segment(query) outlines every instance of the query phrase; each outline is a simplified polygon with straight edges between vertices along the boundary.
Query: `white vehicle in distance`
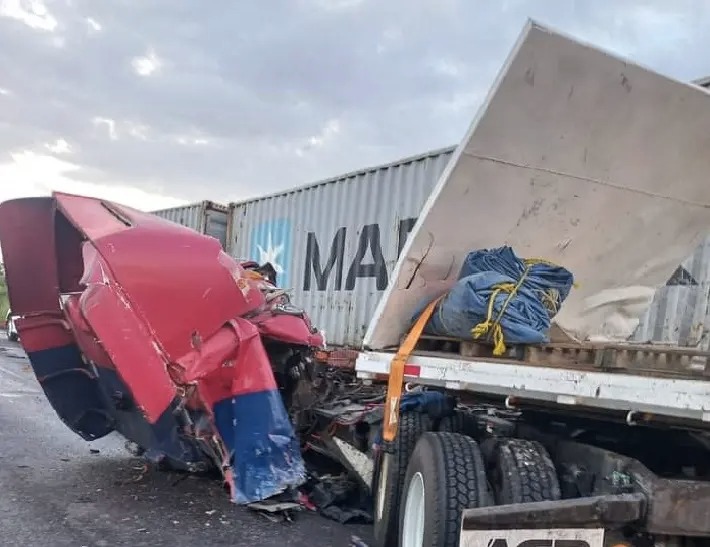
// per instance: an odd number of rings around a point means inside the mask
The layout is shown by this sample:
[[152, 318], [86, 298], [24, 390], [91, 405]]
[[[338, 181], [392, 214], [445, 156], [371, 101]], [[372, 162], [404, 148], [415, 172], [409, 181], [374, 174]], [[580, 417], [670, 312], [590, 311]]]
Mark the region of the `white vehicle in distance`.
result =
[[12, 315], [12, 311], [8, 310], [5, 321], [6, 327], [6, 332], [8, 340], [13, 342], [17, 342], [19, 338], [18, 332], [16, 328], [15, 321], [16, 317]]

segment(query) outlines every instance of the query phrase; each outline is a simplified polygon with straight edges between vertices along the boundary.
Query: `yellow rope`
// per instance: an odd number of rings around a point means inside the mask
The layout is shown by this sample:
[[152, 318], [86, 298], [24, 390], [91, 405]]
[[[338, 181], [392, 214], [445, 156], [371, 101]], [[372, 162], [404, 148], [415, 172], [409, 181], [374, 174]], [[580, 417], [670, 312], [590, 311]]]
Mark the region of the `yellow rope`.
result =
[[[527, 267], [520, 279], [516, 284], [510, 283], [504, 283], [493, 286], [493, 291], [489, 299], [486, 319], [474, 327], [471, 332], [473, 338], [478, 339], [491, 332], [494, 346], [493, 355], [497, 356], [504, 355], [506, 348], [503, 332], [500, 321], [508, 305], [519, 289], [526, 277], [529, 271], [529, 267]], [[493, 310], [495, 301], [497, 297], [501, 292], [507, 292], [508, 295], [495, 320], [493, 318]]]
[[[560, 267], [547, 260], [536, 258], [524, 259], [526, 267], [517, 283], [503, 283], [492, 286], [493, 290], [489, 298], [486, 319], [474, 327], [471, 332], [473, 338], [478, 339], [486, 335], [490, 332], [492, 336], [494, 356], [502, 356], [506, 350], [504, 335], [500, 322], [511, 300], [515, 296], [527, 277], [531, 268], [537, 264], [544, 264], [554, 267]], [[544, 306], [551, 312], [556, 312], [560, 292], [553, 288], [547, 291], [542, 291], [541, 300]], [[493, 319], [494, 306], [497, 296], [502, 292], [508, 292], [507, 297], [495, 319]]]

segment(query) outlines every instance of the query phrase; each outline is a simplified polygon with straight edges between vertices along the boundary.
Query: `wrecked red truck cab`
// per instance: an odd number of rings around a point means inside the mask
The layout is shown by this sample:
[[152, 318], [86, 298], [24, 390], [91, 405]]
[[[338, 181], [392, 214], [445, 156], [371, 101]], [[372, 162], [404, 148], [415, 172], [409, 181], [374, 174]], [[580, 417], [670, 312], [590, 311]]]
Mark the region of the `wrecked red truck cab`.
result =
[[291, 305], [285, 292], [277, 288], [256, 264], [240, 264], [223, 252], [218, 241], [152, 215], [98, 199], [55, 193], [52, 197], [19, 199], [0, 204], [0, 241], [4, 256], [9, 295], [22, 345], [47, 398], [65, 424], [86, 440], [95, 440], [115, 430], [134, 443], [147, 458], [187, 472], [219, 468], [235, 502], [247, 503], [267, 498], [303, 483], [306, 474], [298, 443], [284, 400], [288, 400], [291, 380], [310, 358], [311, 350], [324, 346], [323, 338], [302, 311]]

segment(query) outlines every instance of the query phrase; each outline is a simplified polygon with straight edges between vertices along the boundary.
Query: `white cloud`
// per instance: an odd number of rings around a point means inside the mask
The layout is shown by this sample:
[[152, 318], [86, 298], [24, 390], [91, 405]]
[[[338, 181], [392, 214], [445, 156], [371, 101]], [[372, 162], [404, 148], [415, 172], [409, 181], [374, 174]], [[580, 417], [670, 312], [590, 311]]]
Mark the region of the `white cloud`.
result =
[[401, 29], [396, 27], [390, 27], [383, 32], [376, 48], [378, 54], [382, 54], [402, 44], [403, 34]]
[[[710, 61], [701, 54], [710, 47], [710, 2], [684, 1], [518, 0], [394, 0], [387, 2], [352, 0], [303, 0], [275, 3], [266, 20], [260, 3], [234, 2], [215, 19], [215, 12], [189, 2], [177, 10], [174, 1], [132, 2], [100, 2], [0, 0], [0, 120], [0, 153], [30, 148], [38, 154], [55, 155], [58, 136], [70, 143], [70, 151], [56, 156], [81, 167], [70, 177], [108, 185], [118, 182], [139, 187], [147, 181], [166, 181], [166, 191], [190, 199], [238, 200], [250, 195], [268, 193], [362, 167], [455, 143], [461, 136], [528, 16], [576, 37], [613, 50], [674, 77], [686, 80], [710, 74]], [[54, 47], [56, 38], [65, 39], [62, 49]]]
[[454, 77], [460, 76], [466, 69], [465, 65], [453, 60], [445, 58], [439, 58], [428, 61], [429, 66], [437, 73], [445, 76]]
[[95, 126], [105, 126], [107, 129], [108, 135], [111, 140], [118, 140], [118, 134], [116, 130], [116, 125], [115, 120], [109, 118], [101, 117], [94, 117], [92, 121]]
[[181, 145], [186, 146], [205, 146], [210, 144], [211, 142], [210, 140], [204, 137], [198, 136], [186, 136], [182, 135], [175, 138], [175, 142]]
[[319, 134], [311, 137], [308, 140], [308, 144], [312, 146], [322, 146], [329, 140], [335, 137], [340, 132], [341, 128], [340, 122], [336, 119], [332, 119], [326, 123]]
[[85, 21], [90, 31], [95, 32], [100, 32], [103, 28], [103, 27], [98, 21], [91, 17], [87, 17]]
[[140, 76], [147, 77], [153, 74], [160, 69], [163, 63], [154, 51], [151, 48], [144, 56], [140, 56], [132, 58], [131, 64], [135, 72]]
[[358, 7], [365, 3], [366, 0], [305, 0], [306, 7], [314, 6], [327, 11], [336, 11], [353, 9]]
[[33, 29], [42, 31], [53, 32], [58, 25], [58, 21], [49, 11], [44, 3], [39, 0], [0, 0], [0, 16], [10, 18], [21, 22]]
[[308, 137], [305, 144], [296, 149], [296, 155], [300, 157], [304, 156], [307, 151], [317, 148], [321, 148], [333, 140], [341, 131], [341, 122], [337, 119], [331, 119], [324, 125], [318, 134]]
[[459, 114], [463, 112], [474, 112], [476, 108], [480, 105], [485, 93], [484, 91], [474, 92], [468, 92], [456, 93], [444, 100], [442, 100], [434, 104], [433, 107], [436, 112]]
[[148, 141], [150, 128], [145, 124], [130, 122], [125, 123], [129, 135], [136, 139], [143, 141]]
[[150, 211], [184, 204], [185, 201], [145, 191], [138, 188], [117, 184], [97, 184], [75, 180], [71, 177], [79, 170], [79, 166], [60, 159], [26, 150], [11, 155], [11, 161], [0, 165], [0, 180], [12, 181], [12, 184], [0, 185], [0, 202], [16, 198], [48, 195], [53, 191], [58, 191], [100, 198], [130, 206], [138, 209]]
[[58, 138], [55, 142], [45, 144], [45, 148], [54, 154], [59, 154], [57, 155], [72, 153], [72, 148], [66, 140], [62, 138]]

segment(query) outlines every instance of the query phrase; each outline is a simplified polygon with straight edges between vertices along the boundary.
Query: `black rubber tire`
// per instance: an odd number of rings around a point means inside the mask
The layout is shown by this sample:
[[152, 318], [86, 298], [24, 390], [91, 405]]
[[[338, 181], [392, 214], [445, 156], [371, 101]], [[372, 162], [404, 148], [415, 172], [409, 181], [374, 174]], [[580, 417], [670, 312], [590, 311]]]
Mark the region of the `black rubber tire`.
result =
[[[394, 453], [380, 452], [377, 456], [374, 464], [372, 489], [374, 504], [373, 518], [374, 522], [374, 546], [379, 547], [390, 547], [398, 544], [398, 505], [402, 486], [410, 458], [421, 435], [430, 429], [430, 421], [428, 415], [417, 412], [405, 412], [400, 415], [397, 435], [394, 442]], [[384, 467], [385, 474], [385, 487], [382, 499], [382, 512], [379, 511], [379, 491], [380, 477]], [[385, 466], [385, 458], [389, 459]]]
[[434, 547], [458, 547], [462, 512], [465, 508], [486, 507], [493, 504], [488, 488], [485, 465], [479, 446], [472, 438], [457, 433], [438, 432], [424, 434], [418, 442], [410, 461], [404, 483], [400, 504], [400, 531], [399, 538], [403, 537], [407, 498], [410, 484], [415, 476], [420, 475], [424, 485], [424, 538], [423, 545]]
[[555, 467], [547, 451], [542, 444], [536, 441], [510, 438], [498, 441], [491, 454], [491, 458], [489, 462], [489, 470], [497, 504], [502, 505], [542, 501], [553, 501], [561, 499], [561, 493], [559, 481]]
[[437, 426], [436, 430], [442, 432], [460, 433], [469, 436], [476, 436], [478, 432], [477, 424], [474, 418], [470, 414], [456, 409], [453, 414], [441, 418]]

